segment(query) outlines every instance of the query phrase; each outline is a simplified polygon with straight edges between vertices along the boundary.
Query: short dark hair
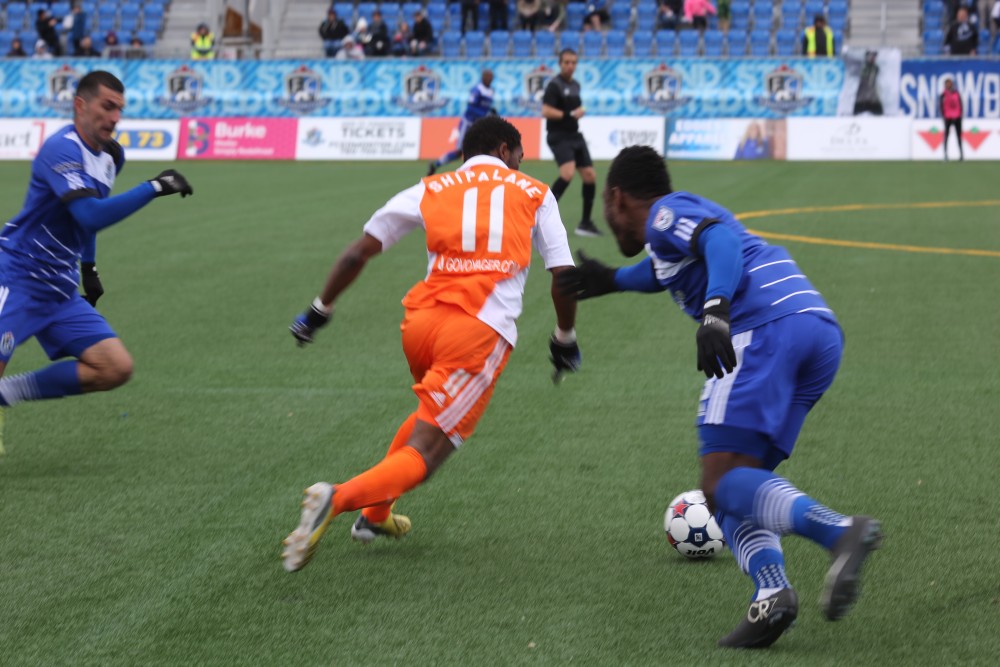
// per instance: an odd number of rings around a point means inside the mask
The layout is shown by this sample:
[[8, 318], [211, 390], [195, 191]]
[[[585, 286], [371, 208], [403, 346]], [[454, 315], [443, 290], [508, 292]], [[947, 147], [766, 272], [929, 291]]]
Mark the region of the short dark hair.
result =
[[560, 51], [558, 57], [560, 63], [564, 55], [568, 54], [576, 56], [577, 52], [571, 48], [565, 48]]
[[506, 120], [496, 115], [488, 115], [474, 122], [466, 132], [461, 149], [465, 160], [478, 155], [487, 155], [499, 149], [500, 145], [506, 143], [509, 149], [513, 149], [521, 145], [522, 140], [520, 133], [515, 126]]
[[82, 77], [78, 83], [76, 91], [76, 95], [87, 99], [91, 99], [98, 93], [99, 87], [104, 86], [117, 93], [124, 94], [125, 90], [123, 83], [114, 75], [109, 72], [101, 70], [95, 70]]
[[615, 187], [637, 199], [653, 199], [665, 196], [673, 191], [664, 158], [652, 147], [636, 145], [623, 148], [610, 165], [605, 181], [607, 189]]

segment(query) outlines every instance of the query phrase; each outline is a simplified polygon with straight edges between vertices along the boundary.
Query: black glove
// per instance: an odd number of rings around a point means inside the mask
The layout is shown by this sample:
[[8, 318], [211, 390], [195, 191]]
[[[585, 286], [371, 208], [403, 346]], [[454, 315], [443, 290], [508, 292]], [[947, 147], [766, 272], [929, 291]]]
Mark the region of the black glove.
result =
[[124, 164], [124, 151], [121, 145], [116, 140], [112, 139], [102, 148], [110, 155], [111, 155], [116, 166], [116, 171], [120, 174]]
[[567, 268], [556, 275], [556, 286], [564, 296], [571, 296], [578, 300], [582, 300], [614, 292], [620, 291], [615, 284], [614, 277], [617, 269], [606, 265], [599, 261], [589, 257], [580, 249], [578, 255], [580, 262], [579, 266]]
[[736, 365], [736, 356], [730, 333], [730, 301], [724, 297], [715, 297], [705, 302], [702, 322], [696, 334], [698, 356], [698, 370], [703, 371], [707, 377], [723, 378], [726, 373], [732, 372]]
[[97, 301], [105, 292], [94, 263], [81, 263], [80, 267], [81, 271], [81, 279], [85, 300], [92, 306], [96, 307]]
[[314, 303], [310, 308], [295, 318], [289, 329], [300, 347], [313, 342], [313, 337], [316, 331], [326, 325], [331, 320], [332, 312], [327, 313], [320, 311]]
[[555, 369], [553, 376], [553, 382], [558, 383], [563, 373], [568, 372], [576, 372], [579, 368], [582, 362], [582, 356], [577, 342], [567, 343], [559, 342], [553, 334], [550, 338], [550, 360]]
[[156, 197], [164, 196], [179, 193], [183, 197], [193, 194], [193, 189], [182, 174], [172, 169], [163, 172], [149, 182], [150, 182], [156, 190]]

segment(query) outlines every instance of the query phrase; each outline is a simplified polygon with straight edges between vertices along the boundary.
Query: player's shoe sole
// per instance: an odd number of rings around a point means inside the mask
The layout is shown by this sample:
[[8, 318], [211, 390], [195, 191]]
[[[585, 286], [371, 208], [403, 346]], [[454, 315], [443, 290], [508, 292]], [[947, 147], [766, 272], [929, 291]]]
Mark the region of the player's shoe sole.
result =
[[792, 588], [786, 588], [765, 599], [752, 602], [745, 617], [733, 632], [719, 640], [718, 645], [722, 647], [735, 648], [766, 648], [775, 642], [793, 623], [797, 617], [798, 609], [798, 596]]
[[412, 527], [411, 520], [405, 516], [391, 513], [387, 519], [377, 524], [370, 521], [361, 514], [351, 528], [351, 536], [353, 540], [367, 544], [379, 537], [399, 539], [407, 535]]
[[332, 501], [335, 488], [328, 483], [320, 482], [305, 489], [299, 526], [282, 542], [285, 547], [282, 556], [284, 569], [289, 572], [294, 572], [303, 568], [311, 559], [333, 516]]
[[851, 525], [838, 541], [832, 551], [832, 563], [827, 573], [820, 602], [823, 613], [828, 620], [835, 621], [845, 616], [860, 595], [861, 587], [861, 569], [869, 554], [880, 547], [883, 539], [880, 522], [874, 518], [863, 516], [853, 516]]
[[585, 224], [587, 223], [582, 223], [576, 227], [575, 232], [576, 235], [584, 237], [598, 237], [603, 236], [601, 232], [593, 223]]

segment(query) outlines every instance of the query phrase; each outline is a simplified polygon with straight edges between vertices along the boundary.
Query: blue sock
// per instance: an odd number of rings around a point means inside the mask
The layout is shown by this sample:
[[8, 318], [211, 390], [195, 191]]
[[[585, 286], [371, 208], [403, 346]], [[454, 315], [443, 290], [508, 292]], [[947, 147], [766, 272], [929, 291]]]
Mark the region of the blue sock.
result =
[[785, 564], [779, 538], [776, 534], [758, 527], [747, 521], [742, 522], [729, 515], [717, 513], [716, 517], [732, 552], [744, 573], [749, 574], [755, 585], [754, 600], [762, 599], [774, 594], [778, 590], [792, 587], [785, 574]]
[[829, 549], [833, 546], [850, 524], [850, 519], [827, 508], [798, 490], [786, 480], [766, 470], [742, 467], [730, 471], [719, 480], [714, 500], [720, 511], [780, 535], [792, 533], [805, 537]]
[[39, 370], [0, 379], [0, 406], [11, 406], [23, 401], [40, 400], [58, 398], [82, 393], [77, 368], [77, 361], [71, 360], [56, 363]]

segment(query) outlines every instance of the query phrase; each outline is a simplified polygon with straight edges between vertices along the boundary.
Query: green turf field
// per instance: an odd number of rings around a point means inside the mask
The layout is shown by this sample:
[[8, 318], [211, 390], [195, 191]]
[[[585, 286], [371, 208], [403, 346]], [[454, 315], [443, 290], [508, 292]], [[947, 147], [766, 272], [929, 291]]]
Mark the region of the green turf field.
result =
[[[317, 293], [333, 260], [376, 207], [424, 174], [424, 164], [180, 163], [196, 191], [193, 199], [162, 199], [100, 236], [98, 263], [107, 293], [99, 305], [136, 359], [134, 380], [114, 393], [19, 406], [6, 412], [6, 457], [0, 460], [0, 665], [862, 665], [994, 665], [1000, 652], [1000, 558], [998, 474], [1000, 207], [963, 205], [997, 199], [997, 164], [679, 163], [671, 166], [675, 186], [714, 198], [738, 213], [790, 208], [890, 204], [904, 207], [758, 216], [746, 221], [752, 229], [825, 241], [782, 240], [839, 315], [849, 341], [839, 379], [807, 423], [794, 458], [780, 469], [795, 484], [843, 513], [873, 513], [883, 519], [887, 540], [866, 571], [866, 593], [852, 615], [836, 624], [823, 621], [817, 603], [827, 555], [794, 536], [785, 540], [789, 574], [803, 601], [797, 626], [766, 653], [728, 653], [714, 644], [738, 622], [752, 589], [729, 553], [705, 563], [684, 562], [667, 544], [661, 523], [668, 500], [699, 483], [693, 419], [702, 378], [695, 368], [694, 327], [665, 296], [618, 295], [582, 304], [578, 328], [585, 366], [556, 389], [551, 385], [546, 342], [554, 323], [546, 273], [537, 267], [528, 282], [520, 341], [475, 437], [427, 483], [398, 504], [415, 525], [406, 541], [361, 547], [348, 540], [351, 517], [338, 518], [309, 567], [294, 576], [282, 571], [279, 541], [296, 525], [301, 488], [320, 479], [339, 482], [379, 461], [398, 424], [416, 405], [399, 343], [400, 298], [426, 270], [422, 241], [416, 234], [374, 261], [340, 303], [334, 321], [309, 350], [295, 347], [286, 327]], [[0, 214], [5, 220], [21, 206], [29, 171], [27, 162], [0, 164]], [[19, 349], [7, 373], [36, 369], [45, 359], [34, 341]], [[163, 165], [132, 163], [120, 177], [117, 192], [158, 173]], [[618, 263], [613, 240], [571, 238], [571, 245]], [[579, 181], [564, 197], [563, 216], [571, 227], [579, 216]], [[934, 252], [829, 244], [831, 240], [941, 249]], [[525, 171], [551, 182], [555, 165], [528, 163]], [[954, 202], [943, 209], [911, 206], [923, 202]], [[985, 255], [946, 253], [946, 249], [985, 250]]]

